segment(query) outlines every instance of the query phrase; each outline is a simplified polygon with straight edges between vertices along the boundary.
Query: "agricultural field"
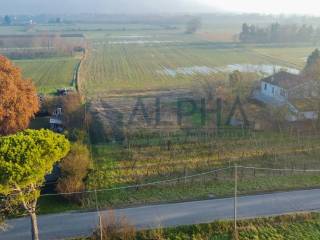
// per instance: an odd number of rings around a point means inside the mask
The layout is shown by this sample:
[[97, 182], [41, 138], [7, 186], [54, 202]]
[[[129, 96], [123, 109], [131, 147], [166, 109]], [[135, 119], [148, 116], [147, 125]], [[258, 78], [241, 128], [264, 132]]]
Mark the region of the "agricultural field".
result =
[[[94, 168], [87, 179], [88, 189], [108, 189], [97, 192], [98, 203], [101, 208], [114, 208], [135, 205], [195, 200], [228, 197], [234, 195], [234, 164], [238, 164], [238, 194], [241, 195], [319, 187], [320, 178], [318, 172], [307, 172], [302, 169], [319, 169], [320, 163], [319, 157], [320, 150], [317, 134], [304, 135], [296, 134], [287, 134], [243, 132], [230, 129], [217, 135], [198, 131], [186, 133], [162, 134], [135, 134], [126, 146], [116, 144], [92, 145]], [[80, 205], [70, 205], [60, 199], [55, 208], [49, 209], [44, 204], [53, 201], [53, 197], [45, 196], [40, 200], [40, 210], [44, 213], [50, 213], [62, 210], [79, 209]], [[81, 208], [94, 208], [97, 200], [95, 194], [89, 193]], [[134, 186], [142, 183], [141, 187], [122, 188], [126, 186]], [[156, 184], [147, 185], [153, 182], [159, 182]], [[169, 146], [167, 140], [171, 141]]]
[[230, 72], [237, 70], [244, 72], [255, 72], [269, 75], [273, 73], [273, 69], [287, 68], [297, 71], [303, 69], [306, 58], [314, 48], [302, 48], [290, 47], [283, 49], [279, 47], [267, 48], [254, 46], [253, 48], [243, 46], [236, 44], [219, 44], [184, 36], [180, 34], [146, 36], [138, 33], [134, 35], [119, 36], [113, 35], [93, 40], [82, 68], [81, 75], [85, 82], [85, 89], [90, 97], [117, 95], [120, 91], [123, 95], [134, 92], [140, 92], [192, 88], [201, 79], [209, 76], [221, 80], [226, 80]]
[[[202, 173], [212, 169], [227, 168], [235, 164], [263, 168], [307, 169], [320, 168], [318, 141], [317, 135], [307, 133], [287, 132], [281, 133], [273, 130], [269, 132], [251, 131], [247, 135], [237, 129], [229, 129], [224, 136], [210, 134], [210, 129], [195, 130], [196, 133], [185, 132], [176, 125], [161, 129], [153, 129], [148, 133], [136, 126], [131, 127], [136, 130], [132, 132], [127, 125], [118, 125], [126, 131], [125, 143], [118, 144], [109, 139], [110, 134], [97, 141], [96, 136], [91, 135], [91, 146], [95, 167], [88, 179], [88, 188], [96, 188], [100, 189], [147, 183], [154, 181], [187, 177], [185, 181], [170, 183], [170, 189], [167, 185], [151, 186], [143, 188], [98, 193], [100, 207], [115, 207], [136, 204], [197, 199], [205, 199], [209, 196], [220, 197], [233, 195], [233, 177], [232, 168], [221, 173], [190, 180], [187, 176]], [[202, 35], [188, 36], [178, 32], [136, 31], [127, 32], [112, 31], [85, 33], [90, 36], [88, 51], [80, 72], [83, 93], [91, 100], [88, 111], [95, 111], [93, 129], [100, 134], [106, 130], [104, 124], [118, 116], [108, 112], [124, 111], [124, 115], [119, 115], [121, 119], [128, 120], [128, 115], [135, 105], [132, 99], [138, 96], [143, 97], [164, 92], [173, 94], [172, 101], [181, 95], [190, 96], [200, 90], [199, 84], [204, 80], [220, 82], [226, 89], [230, 72], [237, 70], [244, 73], [248, 81], [244, 81], [245, 95], [241, 98], [244, 102], [259, 79], [283, 68], [292, 73], [299, 73], [303, 68], [307, 57], [315, 47], [295, 46], [281, 46], [245, 45], [227, 42], [221, 43], [209, 39], [204, 39]], [[254, 171], [250, 169], [242, 169], [239, 191], [243, 194], [319, 186], [317, 174], [304, 174], [293, 172]], [[167, 102], [163, 108], [176, 105], [174, 102]], [[199, 122], [199, 116], [193, 116], [190, 121]], [[235, 99], [235, 93], [228, 89], [230, 97]], [[116, 104], [113, 98], [123, 98]], [[86, 207], [93, 207], [90, 201]], [[296, 181], [302, 178], [306, 181]], [[154, 115], [154, 108], [150, 111]]]
[[253, 51], [266, 57], [266, 58], [270, 58], [270, 60], [277, 60], [289, 66], [295, 67], [300, 69], [304, 67], [306, 63], [307, 57], [317, 46], [313, 46], [315, 47], [297, 47], [287, 48], [289, 47], [277, 48], [273, 47], [265, 48], [262, 47], [253, 49]]
[[72, 57], [66, 57], [64, 58], [55, 58], [23, 60], [15, 60], [14, 63], [22, 69], [23, 75], [26, 78], [31, 78], [37, 87], [38, 91], [42, 93], [49, 94], [55, 92], [57, 88], [63, 88], [74, 87], [74, 74], [76, 67], [80, 60]]
[[[219, 197], [231, 196], [234, 190], [233, 185], [234, 178], [233, 171], [233, 165], [256, 167], [258, 169], [244, 168], [239, 168], [239, 184], [238, 188], [239, 194], [266, 192], [277, 190], [288, 190], [319, 186], [319, 177], [317, 173], [301, 172], [295, 172], [294, 169], [319, 169], [320, 163], [318, 156], [320, 150], [318, 146], [319, 142], [316, 136], [281, 135], [264, 133], [253, 135], [249, 133], [242, 135], [244, 133], [229, 130], [225, 136], [221, 135], [211, 138], [205, 133], [175, 134], [159, 137], [144, 135], [137, 137], [130, 143], [130, 147], [123, 147], [115, 145], [96, 145], [92, 148], [96, 169], [89, 178], [89, 186], [100, 189], [108, 188], [116, 186], [124, 186], [180, 178], [180, 180], [162, 184], [148, 186], [137, 189], [129, 189], [99, 192], [99, 201], [102, 207], [117, 207], [130, 204], [134, 204], [201, 199], [206, 199], [210, 196]], [[191, 178], [187, 177], [210, 171], [216, 169], [223, 169], [211, 174], [205, 174]], [[268, 169], [288, 169], [288, 171], [274, 171]], [[168, 147], [168, 138], [171, 142]]]
[[[160, 27], [140, 25], [130, 26], [114, 25], [91, 25], [50, 26], [52, 32], [70, 33], [75, 32], [84, 34], [88, 42], [85, 56], [80, 71], [81, 93], [87, 96], [88, 113], [96, 112], [89, 130], [93, 163], [93, 167], [86, 181], [88, 190], [119, 187], [178, 178], [179, 181], [141, 188], [124, 189], [119, 191], [98, 192], [99, 207], [115, 207], [148, 203], [201, 199], [230, 196], [233, 192], [233, 164], [263, 168], [309, 169], [320, 168], [318, 135], [314, 132], [299, 135], [297, 132], [259, 131], [230, 128], [221, 135], [216, 133], [212, 126], [190, 132], [176, 125], [161, 129], [151, 129], [150, 133], [135, 126], [133, 132], [127, 125], [116, 126], [125, 131], [124, 142], [120, 144], [109, 139], [108, 133], [105, 139], [99, 141], [91, 134], [90, 129], [100, 134], [105, 131], [105, 123], [110, 117], [107, 111], [132, 111], [137, 96], [161, 95], [163, 92], [172, 94], [167, 102], [162, 105], [163, 109], [173, 107], [168, 117], [175, 118], [172, 114], [175, 110], [175, 99], [180, 96], [198, 96], [209, 90], [199, 84], [207, 80], [224, 87], [229, 98], [234, 99], [236, 94], [241, 95], [241, 100], [247, 103], [247, 97], [259, 79], [283, 68], [296, 74], [303, 69], [306, 58], [315, 47], [295, 46], [280, 46], [246, 45], [226, 40], [218, 41], [220, 32], [211, 33], [207, 24], [204, 31], [195, 35], [185, 35], [182, 27], [171, 30], [166, 30]], [[75, 67], [79, 62], [79, 58], [69, 57], [53, 57], [55, 58], [14, 60], [17, 66], [21, 67], [25, 76], [33, 79], [40, 92], [51, 93], [57, 88], [72, 86]], [[319, 178], [315, 173], [287, 172], [278, 172], [240, 168], [239, 194], [285, 190], [319, 186]], [[40, 212], [47, 213], [83, 208], [93, 208], [96, 203], [92, 194], [88, 194], [81, 206], [51, 197], [43, 197], [40, 201]], [[244, 83], [245, 93], [228, 88], [229, 74], [237, 69], [245, 75]], [[203, 173], [213, 169], [224, 169], [218, 173], [191, 178], [187, 176]], [[199, 121], [199, 113], [189, 118], [188, 125]], [[229, 111], [231, 103], [225, 97], [224, 104]], [[121, 97], [121, 101], [114, 104], [112, 97]], [[41, 31], [49, 26], [38, 26], [36, 31]], [[47, 207], [48, 203], [55, 206], [50, 209]], [[230, 26], [229, 37], [234, 29]], [[124, 120], [128, 121], [128, 115], [124, 115]], [[111, 119], [117, 117], [111, 114]]]
[[[32, 79], [38, 89], [39, 93], [46, 94], [51, 94], [55, 92], [57, 88], [64, 88], [75, 87], [75, 81], [76, 71], [83, 54], [81, 50], [74, 50], [74, 48], [82, 49], [86, 45], [83, 33], [64, 31], [63, 29], [68, 30], [64, 27], [51, 25], [36, 25], [27, 31], [27, 26], [0, 26], [0, 53], [6, 56], [14, 62], [16, 66], [20, 67], [22, 70], [23, 77]], [[42, 32], [42, 27], [50, 29], [50, 31]], [[61, 31], [55, 31], [59, 29]]]
[[[20, 68], [24, 78], [34, 81], [42, 106], [29, 125], [29, 129], [49, 129], [61, 133], [70, 143], [70, 148], [41, 183], [36, 183], [39, 191], [38, 201], [30, 208], [25, 208], [32, 217], [35, 213], [44, 214], [67, 213], [73, 211], [94, 213], [102, 224], [104, 210], [123, 209], [161, 204], [180, 203], [209, 200], [230, 202], [224, 211], [233, 210], [238, 222], [235, 226], [229, 221], [217, 222], [198, 225], [173, 228], [138, 231], [135, 239], [166, 239], [170, 240], [191, 239], [223, 240], [234, 239], [233, 233], [239, 233], [239, 239], [311, 239], [320, 238], [320, 213], [311, 213], [265, 218], [241, 220], [245, 208], [249, 209], [257, 199], [254, 195], [263, 195], [264, 207], [274, 210], [279, 199], [287, 201], [279, 195], [292, 190], [320, 189], [320, 133], [319, 108], [320, 92], [317, 80], [320, 51], [314, 51], [318, 46], [320, 35], [319, 23], [312, 28], [307, 25], [308, 21], [299, 26], [286, 17], [226, 15], [135, 16], [92, 14], [80, 14], [61, 17], [48, 16], [38, 21], [34, 19], [18, 23], [8, 21], [9, 15], [0, 27], [0, 52]], [[295, 200], [282, 207], [282, 212], [307, 210]], [[165, 220], [172, 221], [181, 214], [175, 212]], [[20, 217], [20, 209], [14, 211], [8, 217]], [[243, 204], [241, 199], [248, 199], [249, 194], [256, 199]], [[56, 91], [61, 88], [67, 88], [75, 91]], [[281, 27], [271, 23], [278, 20]], [[0, 226], [2, 222], [2, 213], [0, 210]], [[15, 186], [13, 198], [19, 186]], [[214, 219], [226, 219], [224, 215]], [[301, 30], [308, 30], [308, 36]]]

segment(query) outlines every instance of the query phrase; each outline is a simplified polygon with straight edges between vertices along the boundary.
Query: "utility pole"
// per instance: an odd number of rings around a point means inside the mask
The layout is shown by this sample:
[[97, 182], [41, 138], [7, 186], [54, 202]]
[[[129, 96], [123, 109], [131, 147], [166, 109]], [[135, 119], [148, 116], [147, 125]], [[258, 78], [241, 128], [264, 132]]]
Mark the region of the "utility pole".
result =
[[97, 192], [96, 190], [94, 191], [95, 195], [96, 209], [97, 210], [99, 218], [99, 224], [100, 236], [100, 240], [103, 240], [103, 233], [102, 224], [102, 220], [101, 213], [99, 209], [98, 202]]
[[[96, 191], [97, 186], [97, 182], [95, 182], [95, 188], [94, 192], [95, 196], [95, 200], [96, 210], [98, 214], [99, 220], [100, 239], [101, 240], [103, 240], [103, 235], [102, 222], [102, 218], [101, 213], [99, 207], [98, 200], [97, 189]], [[87, 106], [88, 102], [87, 95], [87, 91], [85, 94], [85, 102], [84, 106], [85, 110], [85, 124], [88, 136], [89, 136], [90, 154], [90, 161], [96, 163], [93, 161], [92, 150], [92, 146], [90, 138], [89, 129], [88, 121], [87, 116]], [[96, 164], [93, 164], [94, 168], [96, 168]]]
[[237, 172], [238, 168], [236, 164], [234, 166], [234, 233], [235, 239], [238, 239], [237, 226], [237, 177], [238, 179]]

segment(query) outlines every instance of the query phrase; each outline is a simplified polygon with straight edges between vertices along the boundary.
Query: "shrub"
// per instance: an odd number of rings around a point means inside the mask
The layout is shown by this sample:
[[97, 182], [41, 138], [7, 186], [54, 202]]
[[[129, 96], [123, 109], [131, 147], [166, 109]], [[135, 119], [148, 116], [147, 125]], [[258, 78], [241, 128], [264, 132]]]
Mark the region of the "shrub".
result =
[[[94, 240], [98, 239], [109, 240], [135, 240], [136, 238], [136, 231], [134, 227], [128, 221], [125, 217], [116, 218], [116, 217], [113, 211], [109, 211], [107, 215], [103, 215], [101, 221], [102, 230], [101, 231], [99, 227], [94, 234], [92, 239]], [[102, 237], [101, 239], [100, 233], [101, 232], [102, 232]]]
[[77, 93], [69, 93], [68, 95], [64, 96], [61, 97], [61, 103], [63, 111], [63, 121], [65, 126], [68, 130], [77, 129], [84, 129], [85, 127], [85, 107], [83, 103], [82, 105], [82, 100], [80, 95]]
[[[68, 156], [63, 159], [60, 164], [61, 176], [58, 182], [56, 189], [60, 193], [67, 193], [80, 192], [85, 190], [85, 185], [84, 181], [87, 176], [89, 168], [91, 163], [90, 158], [90, 153], [87, 147], [80, 143], [75, 143], [72, 147], [70, 152]], [[70, 195], [64, 195], [64, 197], [72, 201], [76, 201], [76, 202], [80, 203], [83, 196], [82, 194], [72, 194]]]

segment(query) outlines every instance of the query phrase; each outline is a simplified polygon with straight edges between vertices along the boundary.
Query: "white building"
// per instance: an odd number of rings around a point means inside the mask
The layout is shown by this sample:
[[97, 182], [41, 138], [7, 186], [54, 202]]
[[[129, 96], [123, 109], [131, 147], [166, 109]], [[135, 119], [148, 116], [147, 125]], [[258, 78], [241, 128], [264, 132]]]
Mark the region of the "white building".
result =
[[271, 76], [263, 79], [261, 81], [261, 88], [260, 90], [261, 94], [279, 101], [286, 101], [289, 99], [291, 90], [296, 88], [305, 84], [305, 80], [304, 82], [300, 75], [297, 75], [282, 71]]
[[63, 132], [64, 127], [63, 126], [63, 117], [62, 108], [57, 108], [52, 114], [49, 121], [52, 130], [53, 130], [57, 132]]
[[315, 108], [315, 104], [313, 98], [318, 95], [315, 90], [318, 89], [315, 82], [307, 79], [302, 75], [298, 75], [282, 71], [261, 80], [259, 90], [253, 91], [253, 98], [268, 105], [270, 105], [278, 107], [287, 106], [289, 113], [287, 117], [287, 121], [314, 120], [318, 118], [318, 114]]

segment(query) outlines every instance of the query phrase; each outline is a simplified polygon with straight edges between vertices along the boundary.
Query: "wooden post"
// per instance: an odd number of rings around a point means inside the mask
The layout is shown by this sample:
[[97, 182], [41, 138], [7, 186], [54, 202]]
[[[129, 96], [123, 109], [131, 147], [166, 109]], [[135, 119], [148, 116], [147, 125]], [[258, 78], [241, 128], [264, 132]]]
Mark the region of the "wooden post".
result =
[[237, 239], [237, 234], [238, 236], [237, 231], [237, 177], [238, 179], [237, 172], [237, 166], [235, 163], [234, 170], [234, 231], [235, 239]]

